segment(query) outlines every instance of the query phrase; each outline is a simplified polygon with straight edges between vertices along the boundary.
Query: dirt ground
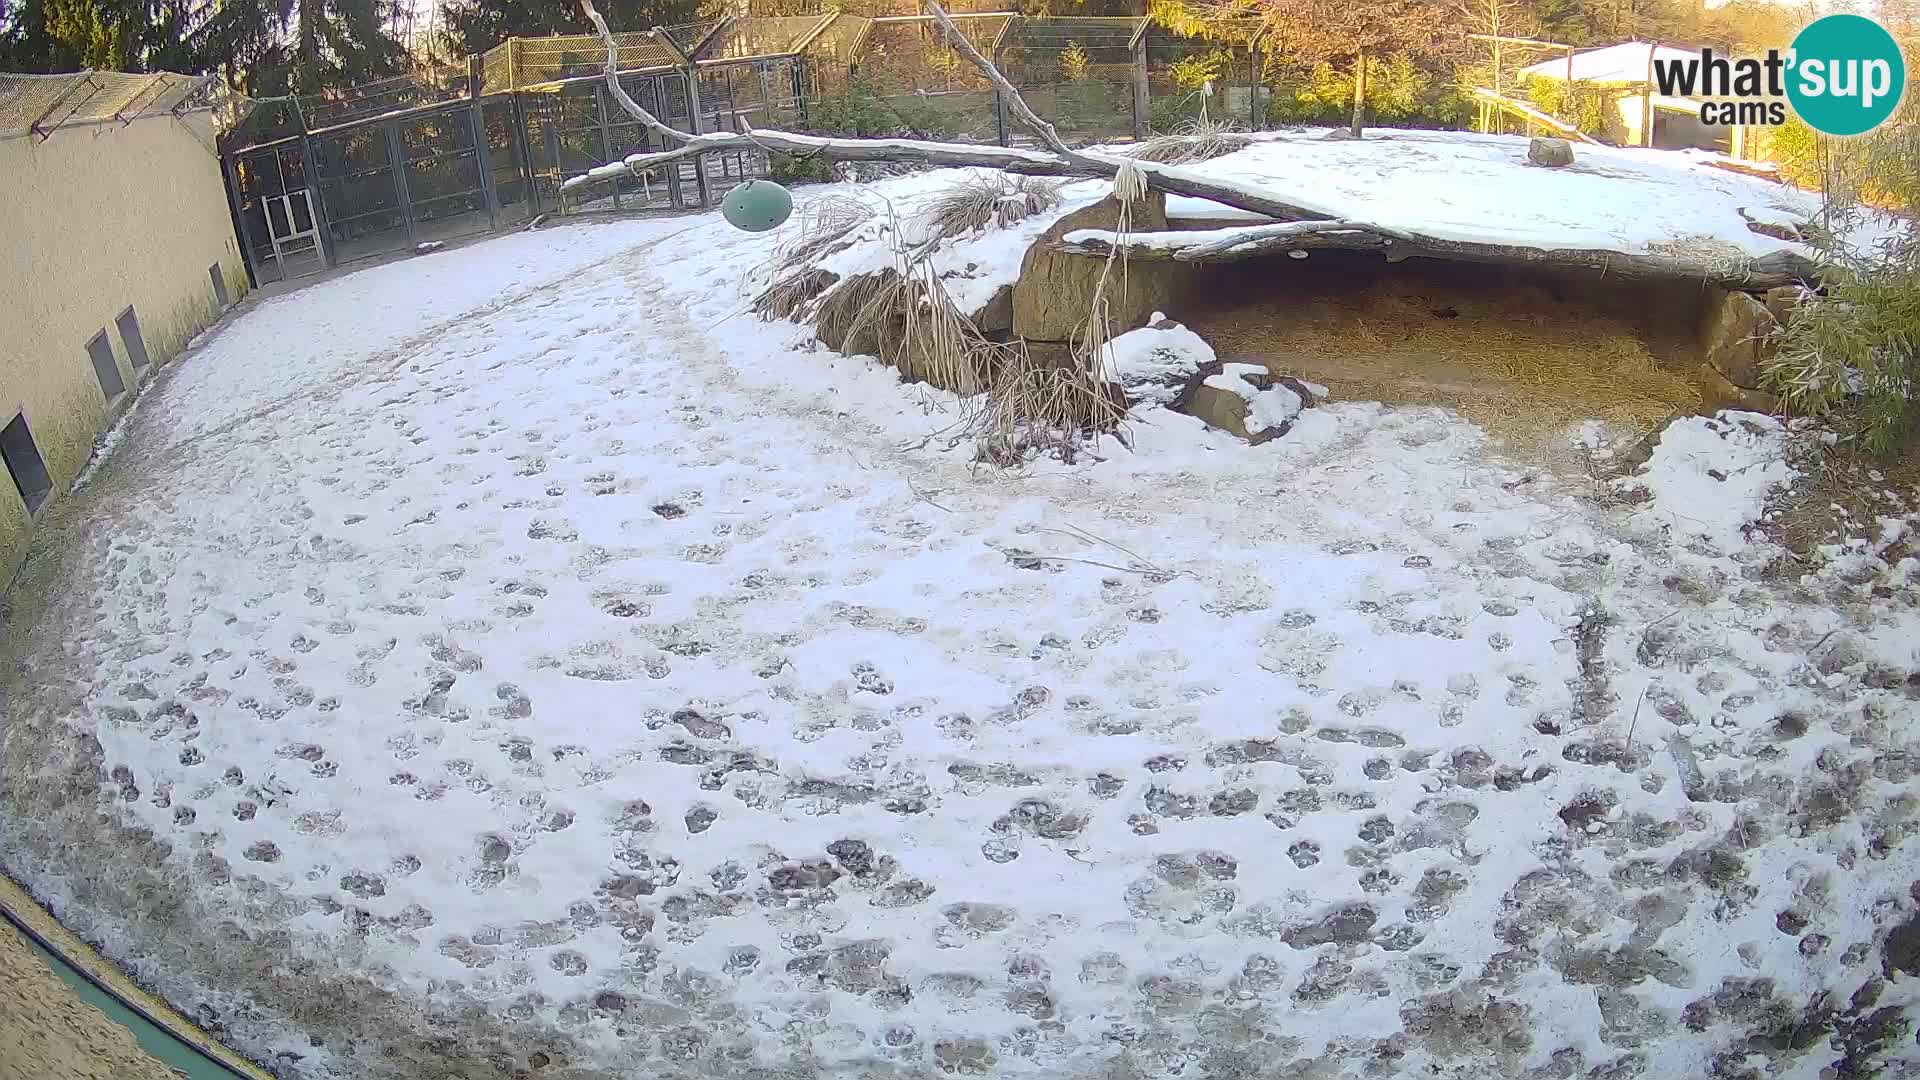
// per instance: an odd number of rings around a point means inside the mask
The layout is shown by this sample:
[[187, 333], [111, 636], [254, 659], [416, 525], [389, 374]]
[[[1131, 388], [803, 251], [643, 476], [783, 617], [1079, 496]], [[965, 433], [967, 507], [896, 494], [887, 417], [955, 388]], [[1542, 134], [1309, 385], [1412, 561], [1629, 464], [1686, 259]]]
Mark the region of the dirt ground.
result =
[[[1776, 498], [1760, 528], [1772, 542], [1781, 544], [1799, 558], [1812, 555], [1820, 545], [1836, 544], [1855, 537], [1875, 538], [1881, 517], [1908, 515], [1920, 502], [1920, 436], [1891, 453], [1875, 457], [1856, 450], [1808, 443], [1794, 464], [1803, 477]], [[1901, 540], [1885, 555], [1890, 562], [1910, 553], [1911, 540]]]
[[1428, 260], [1389, 264], [1370, 254], [1317, 252], [1307, 259], [1269, 258], [1206, 269], [1182, 318], [1228, 360], [1264, 356], [1272, 370], [1328, 385], [1335, 399], [1450, 406], [1501, 437], [1517, 457], [1576, 467], [1566, 435], [1591, 418], [1608, 423], [1617, 446], [1673, 417], [1732, 405], [1725, 382], [1699, 361], [1692, 339], [1699, 299], [1683, 290], [1591, 275], [1555, 274]]
[[141, 1050], [130, 1032], [87, 1003], [61, 980], [12, 926], [0, 922], [0, 1080], [59, 1078], [66, 1080], [177, 1080], [178, 1074]]

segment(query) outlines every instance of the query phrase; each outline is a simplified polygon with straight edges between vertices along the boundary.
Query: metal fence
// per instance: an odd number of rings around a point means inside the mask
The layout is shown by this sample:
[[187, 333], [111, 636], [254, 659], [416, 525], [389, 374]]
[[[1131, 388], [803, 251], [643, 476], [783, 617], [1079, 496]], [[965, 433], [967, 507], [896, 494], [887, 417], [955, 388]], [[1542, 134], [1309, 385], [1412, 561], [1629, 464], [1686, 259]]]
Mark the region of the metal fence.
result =
[[215, 107], [219, 100], [213, 76], [187, 76], [170, 73], [134, 74], [93, 71], [54, 75], [0, 74], [0, 138], [32, 137], [44, 139], [59, 128], [103, 123], [127, 124], [141, 118]]
[[1263, 78], [1263, 57], [1259, 22], [1251, 20], [1241, 24], [1219, 27], [1213, 37], [1203, 39], [1183, 37], [1158, 26], [1148, 26], [1144, 39], [1151, 130], [1172, 131], [1183, 123], [1202, 120], [1257, 129], [1264, 126], [1273, 93]]
[[[710, 206], [732, 183], [769, 173], [773, 164], [759, 151], [712, 152], [562, 197], [562, 181], [633, 154], [671, 149], [664, 140], [620, 109], [603, 81], [606, 48], [592, 35], [509, 40], [440, 77], [404, 76], [333, 95], [260, 101], [223, 139], [225, 165], [245, 253], [258, 281], [268, 281], [524, 222], [542, 213], [590, 208], [659, 209]], [[1022, 140], [990, 82], [964, 60], [930, 16], [911, 14], [864, 17], [826, 11], [818, 15], [729, 18], [615, 35], [622, 88], [668, 125], [694, 134], [768, 127], [854, 135], [898, 134], [1004, 144]], [[1088, 142], [1136, 139], [1200, 113], [1257, 127], [1263, 117], [1257, 39], [1196, 42], [1154, 28], [1146, 18], [1023, 17], [1009, 12], [974, 10], [953, 16], [967, 40], [997, 63], [1036, 111], [1071, 141]]]
[[1038, 115], [1052, 123], [1063, 138], [1076, 141], [1097, 141], [1146, 136], [1150, 119], [1144, 41], [1148, 19], [1050, 17], [1013, 19], [996, 55], [996, 63]]

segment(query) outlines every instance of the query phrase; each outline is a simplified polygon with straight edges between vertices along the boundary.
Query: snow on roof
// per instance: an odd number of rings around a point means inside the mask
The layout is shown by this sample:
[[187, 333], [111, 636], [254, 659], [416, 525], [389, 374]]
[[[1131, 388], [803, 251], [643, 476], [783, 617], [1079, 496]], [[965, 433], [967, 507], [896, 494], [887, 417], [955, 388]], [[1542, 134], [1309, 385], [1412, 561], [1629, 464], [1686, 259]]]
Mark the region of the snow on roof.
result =
[[[1698, 58], [1698, 50], [1685, 50], [1635, 41], [1576, 53], [1573, 58], [1573, 81], [1600, 82], [1645, 82], [1648, 76], [1649, 52], [1657, 59], [1679, 61]], [[1562, 56], [1521, 69], [1521, 76], [1538, 76], [1564, 80], [1567, 76], [1568, 61]]]
[[[1264, 137], [1246, 149], [1190, 168], [1211, 178], [1306, 201], [1328, 215], [1420, 232], [1436, 238], [1550, 249], [1577, 248], [1636, 253], [1670, 250], [1673, 245], [1754, 256], [1801, 247], [1748, 230], [1742, 207], [1757, 216], [1773, 211], [1805, 221], [1819, 210], [1815, 197], [1785, 185], [1716, 168], [1694, 157], [1670, 151], [1577, 145], [1574, 165], [1550, 170], [1528, 165], [1526, 137], [1375, 128], [1365, 139], [1327, 138], [1319, 131], [1292, 131]], [[1169, 198], [1168, 215], [1184, 219], [1206, 216], [1206, 200]]]

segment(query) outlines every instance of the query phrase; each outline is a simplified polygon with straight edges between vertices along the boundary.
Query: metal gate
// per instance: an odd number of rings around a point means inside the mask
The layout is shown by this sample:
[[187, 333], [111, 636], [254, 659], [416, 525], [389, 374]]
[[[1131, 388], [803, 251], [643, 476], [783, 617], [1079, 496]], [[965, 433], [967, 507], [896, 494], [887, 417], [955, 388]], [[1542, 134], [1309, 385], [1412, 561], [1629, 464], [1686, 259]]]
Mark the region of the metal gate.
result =
[[[428, 104], [341, 123], [228, 154], [233, 202], [249, 262], [260, 284], [510, 226], [555, 209], [678, 209], [706, 206], [735, 182], [766, 173], [766, 155], [756, 150], [706, 153], [596, 187], [583, 203], [560, 197], [564, 180], [629, 155], [667, 150], [666, 140], [618, 108], [601, 78], [578, 78], [519, 92]], [[621, 76], [622, 87], [664, 123], [682, 130], [710, 131], [769, 125], [802, 108], [798, 65], [757, 63], [699, 70], [699, 82], [713, 91], [705, 104], [687, 70], [637, 72]]]
[[325, 269], [329, 265], [319, 218], [315, 212], [305, 152], [298, 138], [250, 150], [234, 158], [233, 177], [242, 244], [261, 284], [280, 281]]
[[319, 230], [313, 212], [310, 192], [304, 188], [275, 197], [268, 197], [264, 203], [269, 233], [276, 261], [284, 267], [290, 259], [297, 260], [300, 266], [311, 267], [315, 259], [324, 264], [325, 256], [319, 237]]
[[[604, 83], [596, 79], [560, 84], [526, 103], [526, 132], [536, 199], [544, 209], [561, 206], [560, 186], [566, 179], [633, 154], [666, 150], [665, 140], [628, 115], [612, 100]], [[704, 205], [705, 195], [697, 169], [688, 159], [635, 176], [620, 176], [586, 202], [569, 204], [575, 209], [594, 208], [626, 209], [675, 208]], [[686, 76], [680, 72], [621, 76], [622, 86], [638, 103], [670, 126], [686, 129], [690, 112]]]
[[310, 135], [314, 180], [322, 208], [328, 253], [335, 265], [484, 232], [530, 216], [513, 101], [500, 100], [454, 102], [392, 118], [345, 125]]

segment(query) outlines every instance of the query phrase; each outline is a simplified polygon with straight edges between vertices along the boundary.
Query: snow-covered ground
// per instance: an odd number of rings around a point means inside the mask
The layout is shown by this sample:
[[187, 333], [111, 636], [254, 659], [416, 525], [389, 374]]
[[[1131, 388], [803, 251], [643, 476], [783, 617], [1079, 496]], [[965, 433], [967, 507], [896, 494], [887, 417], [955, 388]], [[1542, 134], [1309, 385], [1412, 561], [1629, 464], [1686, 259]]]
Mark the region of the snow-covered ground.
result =
[[861, 359], [808, 350], [797, 327], [754, 322], [742, 280], [774, 244], [705, 218], [535, 232], [366, 271], [264, 303], [175, 365], [114, 455], [43, 531], [5, 642], [0, 859], [113, 956], [288, 1076], [920, 1076], [1816, 1076], [1916, 1057], [1915, 793], [1916, 563], [1858, 553], [1800, 580], [1739, 534], [1784, 467], [1779, 426], [1737, 416], [1687, 422], [1648, 466], [1646, 499], [1602, 506], [1503, 464], [1479, 430], [1444, 411], [1343, 403], [1303, 411], [1286, 437], [1252, 448], [1161, 408], [1135, 415], [1130, 450], [1003, 475], [946, 438], [953, 402]]

